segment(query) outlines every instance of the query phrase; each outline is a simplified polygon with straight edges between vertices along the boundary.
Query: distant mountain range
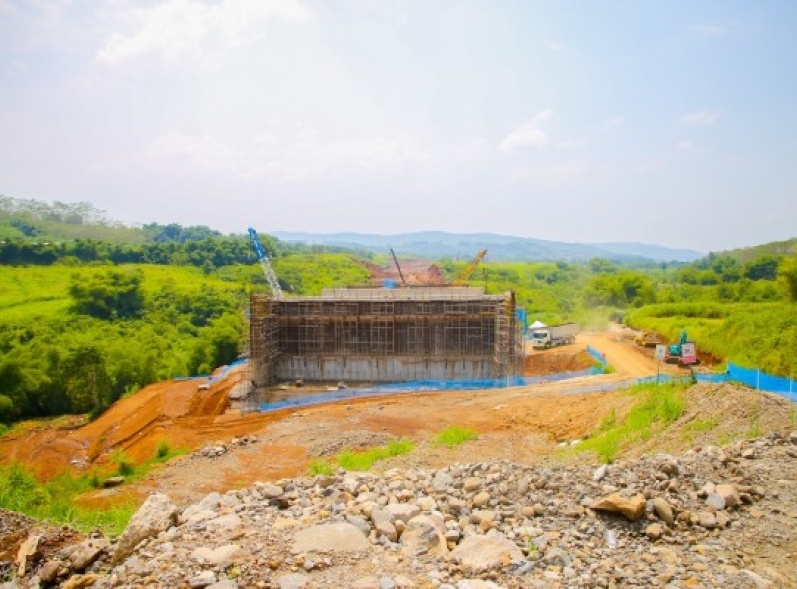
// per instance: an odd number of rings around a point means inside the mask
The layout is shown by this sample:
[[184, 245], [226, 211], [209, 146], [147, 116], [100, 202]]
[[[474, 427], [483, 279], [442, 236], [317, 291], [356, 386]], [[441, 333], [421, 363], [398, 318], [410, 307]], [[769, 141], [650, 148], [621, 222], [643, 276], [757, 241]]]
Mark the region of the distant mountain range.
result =
[[635, 243], [569, 243], [500, 235], [489, 233], [455, 234], [435, 231], [382, 235], [355, 233], [335, 233], [323, 234], [277, 231], [269, 233], [283, 241], [360, 249], [376, 253], [386, 253], [391, 247], [400, 256], [412, 255], [432, 259], [471, 259], [480, 250], [487, 249], [490, 259], [498, 261], [586, 261], [593, 258], [602, 258], [621, 263], [648, 262], [689, 262], [702, 258], [705, 254], [694, 250], [670, 248], [653, 244]]

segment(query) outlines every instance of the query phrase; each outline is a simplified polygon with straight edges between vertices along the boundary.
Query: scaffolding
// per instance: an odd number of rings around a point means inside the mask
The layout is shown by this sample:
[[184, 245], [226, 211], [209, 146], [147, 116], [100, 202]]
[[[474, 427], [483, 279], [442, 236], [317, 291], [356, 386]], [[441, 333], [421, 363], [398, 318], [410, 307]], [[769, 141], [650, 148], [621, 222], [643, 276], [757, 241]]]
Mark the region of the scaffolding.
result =
[[311, 381], [387, 382], [426, 379], [444, 379], [503, 378], [517, 375], [522, 355], [522, 338], [517, 321], [514, 294], [486, 295], [482, 288], [425, 287], [390, 289], [326, 289], [321, 296], [275, 299], [263, 294], [252, 294], [250, 322], [252, 378], [255, 388], [262, 388], [280, 380], [301, 379]]

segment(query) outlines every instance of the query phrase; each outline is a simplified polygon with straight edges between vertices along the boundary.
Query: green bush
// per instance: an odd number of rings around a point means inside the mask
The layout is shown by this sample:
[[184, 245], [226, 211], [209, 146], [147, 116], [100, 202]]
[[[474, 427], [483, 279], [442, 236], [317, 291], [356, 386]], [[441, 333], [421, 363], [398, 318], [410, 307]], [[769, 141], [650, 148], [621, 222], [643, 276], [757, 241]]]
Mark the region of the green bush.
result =
[[309, 469], [312, 476], [320, 475], [327, 476], [333, 474], [334, 468], [332, 464], [328, 461], [321, 459], [316, 459], [310, 462]]
[[437, 443], [452, 447], [457, 446], [467, 441], [477, 439], [479, 435], [476, 431], [457, 426], [451, 426], [437, 435], [435, 439]]
[[161, 459], [166, 457], [169, 453], [170, 448], [168, 442], [164, 440], [160, 440], [157, 446], [156, 453], [156, 458]]
[[117, 472], [120, 476], [129, 477], [135, 473], [135, 467], [126, 455], [123, 450], [116, 450], [109, 458], [110, 461], [117, 464]]
[[[386, 446], [373, 448], [366, 450], [357, 452], [347, 449], [336, 455], [335, 460], [339, 466], [348, 471], [368, 471], [376, 462], [408, 453], [414, 448], [414, 444], [410, 441], [401, 439], [399, 440], [391, 440]], [[311, 469], [320, 467], [311, 463]]]

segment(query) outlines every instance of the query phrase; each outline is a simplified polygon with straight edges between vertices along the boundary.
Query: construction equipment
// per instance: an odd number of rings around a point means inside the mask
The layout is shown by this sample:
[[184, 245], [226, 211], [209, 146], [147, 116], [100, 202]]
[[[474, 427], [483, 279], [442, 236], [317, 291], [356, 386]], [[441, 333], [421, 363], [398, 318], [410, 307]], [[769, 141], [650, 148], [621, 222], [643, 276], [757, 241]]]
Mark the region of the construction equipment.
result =
[[662, 342], [658, 334], [654, 332], [640, 332], [634, 339], [635, 344], [641, 347], [654, 347]]
[[688, 340], [687, 331], [683, 330], [678, 341], [668, 346], [665, 358], [665, 363], [684, 365], [698, 364], [700, 362], [697, 359], [695, 345], [694, 341]]
[[470, 277], [487, 253], [487, 249], [485, 249], [478, 252], [474, 259], [464, 268], [453, 282], [453, 286], [466, 286]]
[[574, 343], [576, 336], [580, 330], [579, 324], [575, 323], [570, 323], [551, 326], [546, 325], [541, 322], [535, 322], [529, 329], [532, 346], [536, 349], [545, 349], [556, 346]]
[[264, 273], [267, 282], [274, 298], [278, 299], [282, 298], [282, 290], [269, 258], [261, 244], [254, 229], [250, 227], [248, 231], [259, 262]]
[[399, 274], [403, 286], [406, 286], [406, 281], [401, 269], [396, 255], [393, 249], [391, 248], [390, 247], [390, 251]]

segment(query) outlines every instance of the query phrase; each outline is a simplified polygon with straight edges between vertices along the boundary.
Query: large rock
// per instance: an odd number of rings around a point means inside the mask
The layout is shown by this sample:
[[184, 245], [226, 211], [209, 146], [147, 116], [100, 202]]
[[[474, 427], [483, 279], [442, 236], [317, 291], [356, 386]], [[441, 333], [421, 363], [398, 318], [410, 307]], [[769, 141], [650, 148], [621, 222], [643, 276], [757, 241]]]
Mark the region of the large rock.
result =
[[341, 553], [365, 551], [371, 550], [371, 545], [362, 531], [352, 524], [342, 522], [317, 525], [298, 531], [295, 537], [292, 551], [296, 554], [307, 552], [320, 552], [325, 551]]
[[137, 512], [133, 516], [127, 527], [119, 539], [112, 558], [112, 564], [118, 564], [133, 552], [138, 544], [145, 539], [153, 537], [176, 524], [178, 510], [167, 495], [158, 493], [150, 496]]
[[371, 512], [371, 517], [377, 537], [385, 537], [392, 542], [396, 542], [398, 539], [398, 534], [391, 515], [388, 511], [378, 508], [374, 508]]
[[590, 509], [620, 513], [630, 520], [635, 521], [640, 520], [644, 513], [646, 504], [645, 498], [641, 493], [629, 498], [616, 493], [598, 499], [589, 505]]
[[421, 513], [421, 509], [418, 505], [411, 503], [399, 503], [395, 504], [389, 504], [384, 507], [384, 511], [390, 515], [392, 522], [399, 521], [406, 523]]
[[460, 564], [464, 569], [475, 572], [480, 572], [498, 568], [507, 567], [522, 562], [524, 558], [522, 552], [515, 543], [500, 535], [474, 535], [466, 538], [451, 553], [452, 559]]
[[18, 576], [21, 577], [25, 576], [28, 565], [33, 563], [41, 557], [41, 552], [40, 548], [41, 540], [41, 536], [36, 535], [32, 535], [23, 542], [18, 550], [16, 562], [18, 566]]
[[658, 497], [653, 500], [653, 507], [658, 517], [663, 521], [669, 525], [673, 525], [675, 520], [672, 508], [667, 500], [661, 497]]
[[214, 548], [204, 547], [199, 547], [192, 552], [191, 557], [198, 562], [203, 563], [207, 563], [211, 565], [224, 567], [230, 564], [234, 558], [242, 552], [241, 546], [234, 544], [229, 544]]
[[73, 569], [78, 572], [82, 572], [92, 564], [108, 549], [109, 545], [108, 541], [102, 538], [86, 540], [80, 543], [76, 549], [70, 554], [69, 559], [70, 564]]
[[724, 499], [725, 507], [737, 507], [741, 502], [741, 498], [736, 486], [732, 484], [720, 484], [715, 487], [715, 493], [719, 495]]
[[402, 551], [406, 554], [412, 556], [428, 553], [448, 554], [448, 548], [445, 537], [446, 529], [441, 517], [430, 515], [420, 515], [407, 522], [406, 528], [401, 537]]

